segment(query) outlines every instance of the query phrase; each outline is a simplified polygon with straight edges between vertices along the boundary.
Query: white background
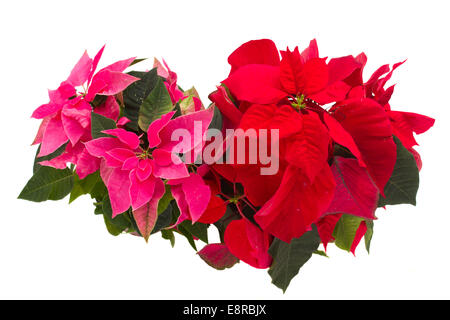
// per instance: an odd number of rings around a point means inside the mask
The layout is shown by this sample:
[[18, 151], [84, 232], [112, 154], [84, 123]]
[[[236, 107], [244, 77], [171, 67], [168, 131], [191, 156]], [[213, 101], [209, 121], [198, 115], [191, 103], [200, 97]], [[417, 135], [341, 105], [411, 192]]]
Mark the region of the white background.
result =
[[[448, 1], [282, 1], [104, 1], [2, 1], [0, 5], [0, 67], [1, 145], [0, 168], [1, 175], [0, 232], [0, 298], [132, 298], [155, 299], [178, 298], [228, 299], [397, 298], [450, 298], [449, 230], [450, 226], [448, 145], [449, 131], [449, 12]], [[251, 39], [272, 38], [282, 50], [287, 46], [304, 48], [314, 36], [318, 39], [321, 56], [335, 57], [365, 51], [369, 58], [365, 78], [381, 64], [409, 60], [396, 73], [391, 83], [398, 83], [391, 104], [394, 109], [422, 113], [437, 119], [435, 127], [418, 139], [424, 164], [416, 207], [403, 205], [379, 211], [370, 256], [361, 245], [355, 257], [330, 246], [329, 259], [315, 255], [293, 281], [285, 295], [271, 283], [267, 271], [254, 269], [242, 263], [230, 270], [217, 271], [207, 266], [188, 245], [184, 238], [177, 237], [175, 249], [158, 235], [152, 237], [147, 245], [142, 239], [124, 235], [115, 238], [107, 233], [101, 217], [94, 215], [90, 197], [85, 197], [68, 206], [67, 199], [57, 202], [33, 203], [15, 199], [31, 175], [35, 148], [30, 146], [38, 127], [38, 120], [29, 119], [32, 111], [47, 100], [46, 88], [57, 88], [86, 48], [92, 57], [103, 44], [107, 44], [102, 65], [130, 57], [164, 57], [179, 77], [179, 84], [185, 88], [195, 85], [206, 103], [208, 94], [228, 73], [227, 57], [239, 45]], [[134, 67], [143, 70], [151, 67], [151, 59]]]

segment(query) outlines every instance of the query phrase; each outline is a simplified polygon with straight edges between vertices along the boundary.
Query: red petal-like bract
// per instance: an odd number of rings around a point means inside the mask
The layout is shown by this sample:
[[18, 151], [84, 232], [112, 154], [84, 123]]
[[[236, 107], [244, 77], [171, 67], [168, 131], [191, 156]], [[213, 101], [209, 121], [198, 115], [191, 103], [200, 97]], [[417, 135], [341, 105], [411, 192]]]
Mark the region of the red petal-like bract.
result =
[[343, 102], [334, 108], [334, 117], [339, 121], [342, 126], [353, 138], [362, 156], [363, 160], [367, 167], [368, 171], [378, 188], [381, 194], [384, 195], [384, 187], [392, 174], [396, 159], [396, 146], [393, 140], [393, 132], [390, 121], [386, 112], [378, 103], [371, 99], [351, 99]]
[[278, 238], [286, 242], [290, 242], [293, 238], [297, 238], [310, 229], [311, 224], [318, 220], [328, 207], [332, 200], [335, 186], [333, 175], [329, 166], [325, 164], [317, 175], [312, 183], [309, 180], [299, 169], [292, 165], [288, 166], [285, 172], [280, 186], [274, 196], [256, 213], [255, 218], [256, 222], [266, 231]]
[[434, 124], [435, 120], [429, 117], [415, 113], [395, 111], [388, 111], [388, 114], [391, 120], [392, 125], [394, 134], [400, 139], [402, 143], [407, 149], [411, 148], [417, 144], [415, 139], [413, 133], [420, 134], [425, 132], [431, 128]]
[[255, 225], [245, 219], [231, 221], [225, 231], [224, 240], [230, 252], [235, 256], [246, 263], [256, 268], [264, 269], [269, 267], [271, 265], [272, 259], [268, 252], [271, 240], [270, 235], [262, 231]]
[[333, 201], [331, 203], [325, 214], [334, 214], [343, 213], [357, 216], [368, 219], [375, 219], [375, 212], [377, 205], [379, 194], [377, 189], [368, 175], [366, 170], [358, 165], [358, 160], [340, 157], [335, 157], [332, 169], [336, 185]]
[[326, 251], [328, 243], [334, 240], [333, 236], [332, 235], [336, 225], [340, 218], [341, 218], [342, 214], [331, 214], [323, 216], [317, 223], [318, 231], [318, 232], [325, 249]]
[[240, 68], [233, 73], [225, 80], [223, 82], [237, 99], [253, 103], [268, 104], [277, 102], [288, 95], [281, 89], [280, 76], [280, 68], [275, 66], [250, 64]]
[[322, 90], [328, 84], [328, 67], [324, 59], [317, 58], [313, 58], [305, 62], [303, 62], [298, 50], [296, 47], [293, 52], [288, 50], [282, 53], [283, 58], [280, 64], [280, 77], [282, 85], [286, 92], [292, 94], [297, 95], [304, 94], [305, 96], [309, 96]]
[[260, 64], [265, 65], [278, 66], [280, 62], [278, 51], [273, 41], [266, 39], [256, 40], [250, 41], [242, 45], [231, 54], [228, 59], [228, 62], [231, 66], [231, 70], [230, 74], [238, 69], [243, 66], [251, 64]]
[[362, 221], [356, 232], [354, 239], [351, 246], [350, 250], [355, 256], [355, 251], [359, 243], [366, 233], [367, 231], [367, 226], [365, 221]]
[[208, 206], [204, 212], [201, 216], [197, 221], [198, 222], [207, 224], [211, 224], [216, 222], [225, 214], [227, 207], [227, 205], [224, 200], [214, 195], [212, 195], [208, 204]]
[[222, 270], [226, 268], [230, 268], [238, 262], [238, 259], [233, 255], [230, 252], [225, 244], [217, 243], [213, 243], [215, 244], [210, 244], [206, 245], [203, 249], [198, 252], [199, 256], [209, 265], [215, 268], [215, 269]]
[[216, 91], [215, 91], [209, 95], [209, 99], [214, 102], [214, 103], [219, 109], [223, 116], [230, 120], [233, 125], [233, 127], [237, 127], [242, 117], [242, 113], [234, 104], [229, 98], [225, 89], [223, 86], [218, 86]]
[[322, 169], [328, 157], [329, 136], [326, 128], [315, 113], [311, 113], [302, 115], [302, 130], [286, 141], [286, 160], [292, 165], [301, 169], [310, 182], [314, 181], [315, 177]]

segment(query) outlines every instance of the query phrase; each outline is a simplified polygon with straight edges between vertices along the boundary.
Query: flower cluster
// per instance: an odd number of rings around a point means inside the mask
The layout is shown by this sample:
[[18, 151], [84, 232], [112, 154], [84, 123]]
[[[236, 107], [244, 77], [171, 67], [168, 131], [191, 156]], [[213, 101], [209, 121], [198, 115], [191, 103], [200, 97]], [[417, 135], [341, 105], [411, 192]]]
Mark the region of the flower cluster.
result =
[[[414, 134], [425, 133], [435, 122], [425, 115], [392, 110], [389, 102], [395, 86], [385, 87], [394, 71], [405, 62], [379, 67], [367, 81], [362, 80], [367, 58], [365, 54], [328, 59], [321, 57], [315, 39], [301, 54], [298, 48], [279, 51], [271, 40], [264, 39], [246, 42], [229, 56], [230, 74], [208, 97], [213, 103], [205, 109], [195, 88], [183, 91], [177, 83], [177, 74], [155, 59], [151, 71], [123, 71], [141, 60], [133, 58], [116, 62], [95, 73], [104, 48], [92, 59], [85, 53], [58, 89], [49, 91], [50, 102], [36, 109], [32, 117], [43, 120], [33, 144], [39, 144], [33, 176], [18, 197], [33, 201], [58, 200], [70, 194], [70, 202], [87, 193], [95, 200], [95, 214], [102, 215], [108, 231], [114, 235], [129, 233], [143, 237], [146, 241], [157, 231], [174, 245], [175, 234], [183, 235], [197, 251], [197, 240], [207, 242], [211, 224], [217, 228], [221, 242], [207, 244], [198, 253], [208, 264], [218, 269], [230, 268], [240, 260], [256, 268], [268, 268], [273, 283], [284, 290], [301, 267], [314, 254], [324, 255], [329, 242], [353, 254], [362, 239], [369, 250], [377, 208], [404, 203], [415, 204], [422, 164]], [[217, 140], [217, 132], [225, 138]], [[276, 168], [268, 173], [267, 167]], [[325, 251], [318, 250], [321, 243]]]

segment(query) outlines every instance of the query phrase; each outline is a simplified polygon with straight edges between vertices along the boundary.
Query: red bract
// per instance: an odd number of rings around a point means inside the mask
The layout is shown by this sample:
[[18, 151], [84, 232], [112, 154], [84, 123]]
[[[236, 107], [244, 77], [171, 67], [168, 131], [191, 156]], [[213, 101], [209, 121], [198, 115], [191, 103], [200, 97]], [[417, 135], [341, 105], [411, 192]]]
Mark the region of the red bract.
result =
[[341, 81], [352, 88], [348, 94], [348, 98], [368, 98], [377, 102], [384, 108], [391, 123], [393, 134], [399, 138], [404, 146], [415, 156], [417, 164], [420, 170], [422, 164], [420, 159], [420, 155], [412, 148], [418, 144], [415, 139], [413, 133], [417, 134], [421, 134], [427, 131], [433, 126], [435, 120], [429, 117], [415, 113], [396, 111], [391, 110], [389, 102], [394, 90], [395, 84], [385, 89], [386, 83], [390, 80], [395, 70], [406, 62], [404, 61], [393, 65], [392, 70], [388, 65], [384, 65], [376, 70], [367, 82], [363, 81], [362, 73], [367, 60], [367, 58], [363, 53], [354, 60], [360, 62], [360, 67], [349, 77]]
[[268, 233], [262, 231], [256, 226], [245, 219], [232, 221], [228, 226], [225, 233], [225, 242], [230, 252], [235, 256], [254, 267], [263, 269], [267, 268], [271, 265], [272, 259], [269, 254], [268, 251], [272, 238]]

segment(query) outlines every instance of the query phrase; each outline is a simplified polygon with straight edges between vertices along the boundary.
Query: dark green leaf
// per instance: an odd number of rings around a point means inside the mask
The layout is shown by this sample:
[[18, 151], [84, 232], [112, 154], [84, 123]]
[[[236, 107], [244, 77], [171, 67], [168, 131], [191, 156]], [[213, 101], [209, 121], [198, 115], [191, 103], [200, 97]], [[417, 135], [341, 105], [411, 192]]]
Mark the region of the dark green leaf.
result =
[[102, 179], [99, 179], [90, 192], [91, 198], [95, 199], [98, 201], [102, 201], [105, 197], [107, 194], [107, 189]]
[[313, 224], [313, 230], [309, 231], [299, 238], [293, 239], [289, 244], [275, 238], [269, 250], [270, 255], [273, 257], [273, 263], [269, 270], [269, 274], [272, 279], [272, 283], [283, 290], [285, 292], [291, 281], [298, 273], [301, 267], [310, 259], [312, 255], [317, 249], [321, 241], [316, 226]]
[[128, 66], [132, 66], [143, 61], [147, 60], [147, 58], [136, 58], [138, 59], [134, 59], [133, 62]]
[[224, 242], [224, 233], [226, 228], [231, 221], [241, 219], [241, 217], [238, 212], [233, 211], [232, 206], [228, 205], [225, 212], [224, 216], [215, 223], [214, 224], [218, 230], [219, 232], [221, 242]]
[[69, 169], [57, 169], [45, 166], [40, 166], [38, 170], [34, 174], [22, 191], [19, 196], [20, 199], [28, 200], [36, 202], [40, 202], [48, 200], [59, 200], [65, 197], [71, 192], [73, 185], [73, 177], [74, 173]]
[[108, 137], [110, 136], [102, 132], [102, 131], [116, 128], [116, 124], [114, 120], [108, 118], [94, 112], [92, 112], [91, 115], [91, 130], [92, 138], [95, 139], [102, 137]]
[[108, 97], [103, 95], [96, 95], [93, 101], [90, 103], [91, 105], [94, 109], [105, 103]]
[[103, 204], [102, 208], [106, 226], [108, 230], [111, 234], [116, 236], [121, 233], [125, 231], [130, 231], [129, 229], [133, 227], [128, 212], [125, 212], [116, 216], [116, 217], [112, 218], [112, 210], [110, 200], [107, 194], [103, 200]]
[[355, 158], [355, 157], [347, 148], [336, 143], [334, 145], [333, 155], [335, 156], [339, 156], [345, 158]]
[[214, 112], [213, 117], [209, 126], [209, 129], [213, 129], [222, 130], [222, 115], [218, 107], [216, 106], [211, 106], [214, 107]]
[[174, 107], [173, 111], [175, 111], [175, 112], [172, 118], [176, 118], [180, 116], [182, 116], [181, 107], [179, 102], [177, 102]]
[[177, 228], [178, 232], [184, 236], [188, 241], [192, 248], [196, 251], [197, 251], [197, 248], [192, 234], [185, 228], [184, 228], [181, 224], [177, 226]]
[[328, 257], [328, 255], [326, 254], [327, 253], [321, 250], [317, 250], [312, 253], [318, 255], [325, 257], [329, 258]]
[[394, 140], [397, 146], [397, 158], [393, 172], [391, 177], [384, 188], [385, 198], [380, 195], [378, 206], [382, 207], [386, 205], [405, 204], [409, 204], [416, 205], [416, 197], [419, 185], [419, 172], [414, 157], [402, 144], [398, 138], [394, 136]]
[[77, 174], [74, 174], [74, 183], [70, 196], [69, 204], [70, 203], [72, 202], [80, 196], [86, 194], [91, 193], [91, 192], [98, 182], [100, 180], [100, 176], [98, 171], [80, 180]]
[[155, 120], [159, 118], [163, 115], [169, 112], [173, 109], [173, 105], [168, 91], [165, 85], [163, 80], [159, 77], [153, 89], [147, 97], [143, 101], [139, 113], [138, 123], [140, 128], [141, 129], [146, 132], [150, 124]]
[[186, 220], [181, 223], [178, 227], [179, 228], [180, 226], [188, 231], [192, 235], [206, 243], [208, 243], [208, 234], [207, 230], [209, 226], [208, 224], [199, 223], [199, 222], [192, 224], [192, 222], [188, 220]]
[[111, 220], [109, 220], [105, 215], [103, 216], [105, 225], [107, 229], [107, 230], [111, 235], [116, 236], [120, 235], [120, 234], [125, 230], [121, 228], [112, 223]]
[[139, 112], [144, 99], [148, 96], [155, 86], [156, 83], [159, 78], [156, 68], [155, 68], [147, 72], [130, 72], [129, 74], [136, 77], [142, 79], [133, 83], [125, 89], [123, 93], [124, 107], [124, 116], [128, 118], [131, 122], [127, 123], [127, 127], [135, 131], [138, 131], [138, 122]]
[[173, 212], [172, 206], [170, 203], [161, 214], [159, 214], [156, 222], [154, 227], [152, 231], [152, 235], [153, 234], [163, 229], [168, 227], [173, 224], [173, 215], [172, 210]]
[[365, 246], [368, 253], [370, 253], [370, 246], [373, 235], [374, 222], [371, 220], [366, 220], [367, 232], [366, 230], [365, 239]]
[[161, 234], [164, 239], [170, 240], [172, 248], [175, 244], [175, 238], [173, 230], [163, 230], [165, 229], [161, 230]]

